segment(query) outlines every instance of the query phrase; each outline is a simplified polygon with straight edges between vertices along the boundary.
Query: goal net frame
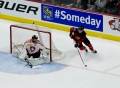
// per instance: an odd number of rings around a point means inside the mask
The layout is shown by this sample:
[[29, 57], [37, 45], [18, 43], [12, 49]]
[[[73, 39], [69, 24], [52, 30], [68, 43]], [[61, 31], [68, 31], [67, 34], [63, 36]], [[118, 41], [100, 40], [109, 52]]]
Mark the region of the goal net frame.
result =
[[21, 26], [17, 25], [10, 25], [10, 52], [12, 55], [12, 28], [14, 27], [15, 28], [19, 28], [15, 30], [24, 30], [24, 29], [33, 31], [45, 33], [49, 35], [49, 42], [50, 40], [49, 44], [50, 58], [51, 63], [52, 61], [52, 37], [51, 32], [44, 31], [40, 30], [38, 30], [31, 28]]

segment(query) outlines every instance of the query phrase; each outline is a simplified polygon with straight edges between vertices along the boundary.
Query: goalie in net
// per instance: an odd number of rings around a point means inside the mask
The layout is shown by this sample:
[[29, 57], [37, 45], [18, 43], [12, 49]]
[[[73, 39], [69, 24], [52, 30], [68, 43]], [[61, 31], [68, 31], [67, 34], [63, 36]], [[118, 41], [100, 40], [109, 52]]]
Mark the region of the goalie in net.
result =
[[[35, 35], [33, 35], [32, 38], [26, 41], [25, 42], [24, 44], [21, 53], [20, 51], [18, 52], [19, 51], [14, 51], [13, 56], [18, 58], [22, 60], [28, 59], [31, 64], [34, 65], [39, 65], [45, 63], [49, 63], [50, 62], [49, 57], [49, 52], [46, 51], [44, 45], [40, 42], [41, 41], [37, 39], [39, 38]], [[46, 56], [48, 57], [44, 57], [44, 54], [48, 55]]]

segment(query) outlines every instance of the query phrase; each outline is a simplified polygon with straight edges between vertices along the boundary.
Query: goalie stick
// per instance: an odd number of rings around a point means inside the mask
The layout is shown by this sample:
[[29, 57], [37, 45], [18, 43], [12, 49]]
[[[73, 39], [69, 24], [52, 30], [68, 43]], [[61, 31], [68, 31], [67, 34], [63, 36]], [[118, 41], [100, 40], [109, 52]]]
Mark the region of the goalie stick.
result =
[[42, 65], [33, 66], [26, 57], [25, 60], [31, 68], [38, 68]]
[[25, 60], [32, 69], [33, 66], [26, 57]]
[[12, 42], [12, 43], [16, 49], [17, 49], [19, 53], [21, 53], [17, 46]]
[[[32, 68], [39, 68], [41, 65], [34, 66], [31, 64], [27, 58], [23, 59], [25, 60], [25, 63], [26, 61], [28, 65]], [[21, 53], [17, 46], [12, 42], [12, 43], [16, 49], [17, 49], [19, 53]]]

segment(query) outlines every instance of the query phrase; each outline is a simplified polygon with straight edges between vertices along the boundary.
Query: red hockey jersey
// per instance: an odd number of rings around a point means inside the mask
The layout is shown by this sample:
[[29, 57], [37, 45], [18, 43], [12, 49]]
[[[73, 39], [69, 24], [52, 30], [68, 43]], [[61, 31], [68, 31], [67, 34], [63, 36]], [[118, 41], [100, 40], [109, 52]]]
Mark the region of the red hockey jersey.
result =
[[82, 43], [86, 37], [86, 32], [83, 30], [80, 34], [77, 30], [77, 28], [73, 27], [71, 27], [70, 30], [70, 34], [69, 35], [74, 41], [78, 43]]

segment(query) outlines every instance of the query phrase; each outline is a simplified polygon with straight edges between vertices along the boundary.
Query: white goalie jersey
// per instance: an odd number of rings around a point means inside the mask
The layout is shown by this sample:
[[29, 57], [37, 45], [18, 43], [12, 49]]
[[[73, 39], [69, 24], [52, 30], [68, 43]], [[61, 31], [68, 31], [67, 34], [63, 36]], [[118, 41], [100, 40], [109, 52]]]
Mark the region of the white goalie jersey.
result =
[[[18, 58], [22, 60], [22, 61], [26, 61], [25, 60], [26, 57], [32, 65], [38, 65], [44, 63], [49, 63], [50, 62], [49, 57], [49, 52], [45, 50], [44, 44], [43, 46], [42, 44], [38, 39], [36, 44], [32, 42], [32, 39], [30, 39], [26, 41], [23, 46], [20, 52], [19, 53], [17, 49], [16, 50], [15, 52], [14, 50], [13, 56]], [[32, 54], [33, 54], [39, 51], [40, 49], [41, 53], [40, 57], [36, 58], [31, 57], [29, 58], [27, 54], [27, 53]], [[15, 47], [17, 48], [17, 46]]]
[[45, 51], [45, 47], [43, 46], [39, 40], [38, 39], [36, 44], [32, 42], [32, 39], [29, 39], [31, 40], [27, 40], [24, 44], [23, 47], [26, 51], [27, 49], [27, 51], [29, 54], [33, 54], [39, 51], [40, 50], [41, 51]]

